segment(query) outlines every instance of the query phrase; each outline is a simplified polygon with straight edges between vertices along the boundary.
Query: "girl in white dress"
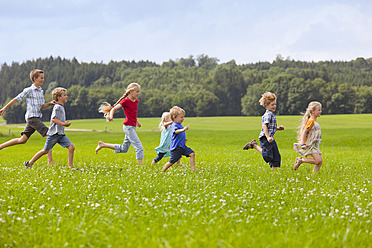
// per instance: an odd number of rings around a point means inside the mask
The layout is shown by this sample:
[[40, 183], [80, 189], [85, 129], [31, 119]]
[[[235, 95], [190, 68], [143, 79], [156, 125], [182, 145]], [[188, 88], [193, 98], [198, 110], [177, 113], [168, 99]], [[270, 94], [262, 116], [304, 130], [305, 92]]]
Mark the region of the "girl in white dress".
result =
[[318, 172], [322, 164], [321, 150], [320, 152], [319, 147], [321, 140], [321, 131], [320, 126], [317, 121], [317, 117], [320, 117], [322, 110], [322, 105], [318, 102], [314, 101], [309, 103], [307, 110], [303, 117], [301, 126], [299, 127], [298, 136], [298, 143], [294, 143], [294, 150], [298, 152], [302, 157], [297, 157], [294, 166], [294, 170], [298, 169], [302, 163], [307, 163], [314, 164], [313, 172]]

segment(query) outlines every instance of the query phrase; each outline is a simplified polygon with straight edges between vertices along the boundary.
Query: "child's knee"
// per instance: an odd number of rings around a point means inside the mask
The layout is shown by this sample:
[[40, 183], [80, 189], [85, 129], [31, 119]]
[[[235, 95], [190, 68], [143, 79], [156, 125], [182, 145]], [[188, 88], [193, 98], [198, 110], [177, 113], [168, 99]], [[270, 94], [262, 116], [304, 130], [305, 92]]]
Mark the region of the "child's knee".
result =
[[75, 146], [73, 145], [71, 145], [67, 147], [69, 151], [74, 152], [75, 148]]
[[189, 155], [190, 158], [195, 158], [195, 153], [192, 153], [190, 154]]

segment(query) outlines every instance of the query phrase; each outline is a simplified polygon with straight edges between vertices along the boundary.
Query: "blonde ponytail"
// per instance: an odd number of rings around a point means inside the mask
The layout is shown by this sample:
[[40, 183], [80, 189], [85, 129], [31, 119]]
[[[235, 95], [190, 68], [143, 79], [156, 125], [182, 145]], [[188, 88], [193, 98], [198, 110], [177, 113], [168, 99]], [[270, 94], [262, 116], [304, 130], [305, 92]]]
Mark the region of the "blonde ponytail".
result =
[[302, 119], [302, 122], [298, 129], [299, 129], [297, 133], [297, 138], [299, 142], [301, 142], [301, 138], [304, 131], [305, 131], [306, 125], [311, 116], [311, 112], [315, 110], [317, 108], [315, 107], [321, 106], [321, 103], [316, 101], [311, 101], [313, 102], [310, 102]]
[[120, 99], [112, 106], [111, 105], [111, 104], [107, 102], [103, 102], [100, 106], [98, 110], [101, 113], [103, 113], [105, 118], [107, 117], [111, 110], [113, 108], [129, 95], [131, 91], [136, 90], [134, 89], [140, 88], [140, 85], [136, 83], [132, 83], [130, 84], [129, 84], [126, 90], [126, 91]]

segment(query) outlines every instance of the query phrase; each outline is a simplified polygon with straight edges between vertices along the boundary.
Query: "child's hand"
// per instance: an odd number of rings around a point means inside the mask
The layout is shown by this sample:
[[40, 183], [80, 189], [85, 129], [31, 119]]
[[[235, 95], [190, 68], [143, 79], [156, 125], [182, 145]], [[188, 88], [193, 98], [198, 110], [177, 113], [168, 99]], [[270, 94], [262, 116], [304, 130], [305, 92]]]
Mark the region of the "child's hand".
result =
[[71, 125], [70, 121], [66, 121], [64, 124], [65, 127], [69, 127]]
[[284, 126], [282, 125], [278, 127], [277, 130], [285, 130]]
[[187, 126], [184, 127], [184, 131], [188, 130], [189, 128], [188, 124]]
[[273, 137], [270, 136], [267, 140], [268, 140], [269, 144], [270, 143], [274, 140]]
[[113, 121], [113, 117], [109, 116], [106, 117], [107, 121], [111, 121], [109, 122]]
[[138, 126], [140, 129], [141, 125], [137, 120], [136, 126], [137, 124], [137, 128]]

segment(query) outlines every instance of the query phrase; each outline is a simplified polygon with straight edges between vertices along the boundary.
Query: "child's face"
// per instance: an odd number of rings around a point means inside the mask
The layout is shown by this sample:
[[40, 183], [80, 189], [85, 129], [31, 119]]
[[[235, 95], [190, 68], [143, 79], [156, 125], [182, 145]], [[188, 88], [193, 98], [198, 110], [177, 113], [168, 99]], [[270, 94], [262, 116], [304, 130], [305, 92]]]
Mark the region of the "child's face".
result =
[[317, 106], [312, 112], [315, 117], [320, 117], [322, 112], [321, 106]]
[[178, 116], [174, 118], [174, 122], [181, 124], [182, 124], [182, 123], [184, 120], [185, 115], [178, 115]]
[[66, 92], [63, 92], [61, 96], [59, 97], [58, 102], [59, 103], [63, 104], [67, 102], [68, 97]]
[[273, 101], [271, 102], [266, 105], [265, 104], [266, 109], [272, 112], [275, 112], [276, 108], [276, 101]]
[[130, 91], [130, 95], [133, 99], [137, 99], [139, 97], [140, 93], [140, 88], [136, 88], [135, 90]]
[[42, 86], [42, 85], [44, 81], [44, 74], [42, 73], [41, 72], [37, 78], [34, 78], [34, 84], [38, 87]]
[[166, 116], [164, 119], [164, 122], [170, 122], [171, 121], [171, 117], [170, 116]]

